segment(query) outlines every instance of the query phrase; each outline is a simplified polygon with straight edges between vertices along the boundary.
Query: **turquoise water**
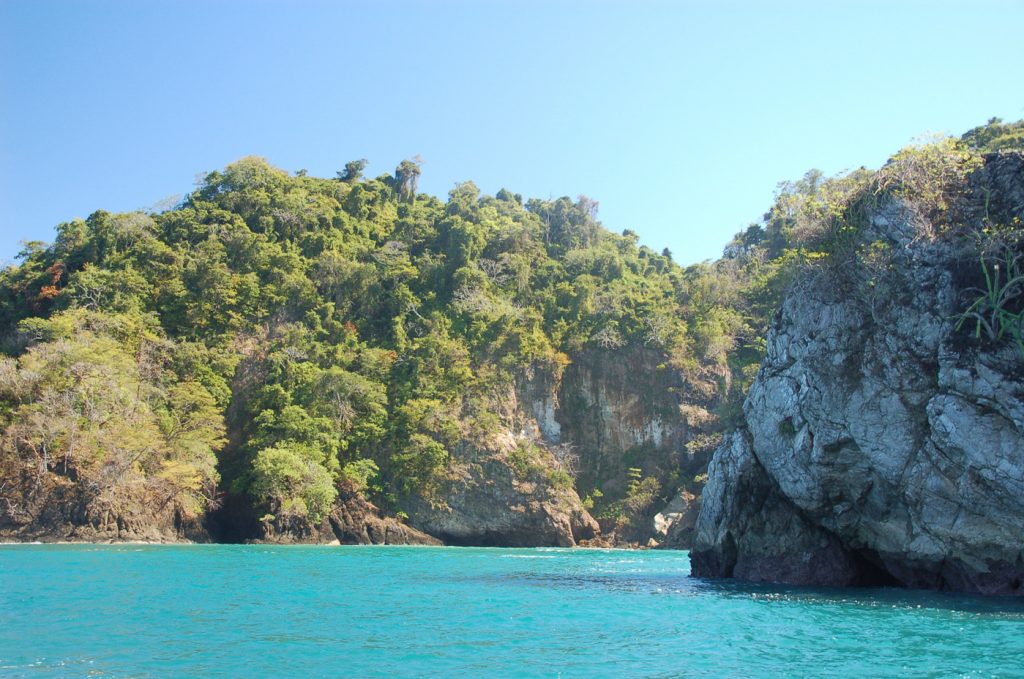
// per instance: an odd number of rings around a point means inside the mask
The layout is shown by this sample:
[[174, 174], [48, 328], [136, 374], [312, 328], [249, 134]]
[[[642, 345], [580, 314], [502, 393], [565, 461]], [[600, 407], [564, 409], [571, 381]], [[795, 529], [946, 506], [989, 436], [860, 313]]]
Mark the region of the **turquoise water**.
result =
[[849, 591], [740, 586], [692, 579], [686, 553], [540, 549], [530, 550], [457, 548], [206, 546], [0, 546], [0, 676], [215, 676], [468, 677], [891, 676], [1024, 676], [1024, 602], [890, 590]]

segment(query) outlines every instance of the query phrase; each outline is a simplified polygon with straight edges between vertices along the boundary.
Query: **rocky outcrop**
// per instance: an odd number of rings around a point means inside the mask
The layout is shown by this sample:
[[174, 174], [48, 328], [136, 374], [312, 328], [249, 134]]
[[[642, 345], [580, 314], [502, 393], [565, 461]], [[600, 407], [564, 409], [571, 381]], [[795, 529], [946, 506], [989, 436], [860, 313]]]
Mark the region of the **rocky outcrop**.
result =
[[367, 500], [350, 483], [343, 483], [339, 488], [339, 495], [330, 512], [318, 525], [311, 525], [305, 520], [298, 521], [291, 525], [282, 526], [267, 522], [261, 524], [258, 530], [261, 537], [254, 541], [277, 544], [330, 544], [353, 545], [441, 545], [440, 540], [406, 524], [395, 517], [387, 515]]
[[[582, 504], [577, 488], [584, 494], [596, 488], [615, 498], [625, 494], [628, 467], [641, 468], [643, 475], [666, 479], [680, 471], [690, 479], [707, 464], [707, 456], [687, 450], [686, 443], [711, 423], [715, 385], [705, 385], [704, 391], [666, 364], [666, 356], [654, 349], [629, 345], [617, 349], [587, 349], [576, 355], [562, 373], [543, 366], [524, 371], [515, 385], [494, 406], [503, 428], [487, 441], [465, 441], [458, 448], [449, 476], [433, 498], [407, 497], [402, 503], [416, 527], [451, 544], [506, 546], [573, 546], [583, 541], [596, 545], [603, 528], [610, 544], [646, 544], [657, 532], [651, 518], [660, 507], [651, 507], [639, 526], [617, 527], [615, 518], [600, 526]], [[670, 534], [672, 546], [689, 547], [696, 510], [695, 498], [687, 494], [686, 506], [669, 508], [659, 540]]]
[[[971, 299], [970, 287], [984, 283], [978, 257], [957, 238], [926, 238], [914, 208], [893, 197], [872, 210], [861, 241], [889, 254], [884, 268], [869, 269], [864, 263], [818, 276], [808, 271], [785, 300], [769, 334], [767, 356], [744, 404], [745, 425], [716, 451], [704, 493], [692, 560], [695, 575], [805, 584], [839, 585], [892, 582], [907, 586], [1007, 594], [1024, 593], [1024, 358], [1013, 341], [978, 341], [956, 323]], [[976, 196], [984, 193], [989, 216], [1024, 217], [1024, 156], [1006, 153], [992, 158], [970, 180]]]
[[700, 504], [698, 497], [683, 488], [654, 516], [653, 523], [654, 538], [660, 547], [668, 549], [688, 549], [692, 546]]
[[[605, 504], [626, 496], [632, 469], [663, 484], [662, 491], [669, 491], [680, 477], [689, 479], [705, 470], [711, 451], [689, 444], [698, 436], [714, 430], [717, 421], [711, 411], [717, 404], [720, 374], [706, 371], [702, 376], [684, 376], [659, 349], [634, 344], [615, 348], [586, 348], [575, 354], [561, 376], [537, 374], [520, 386], [519, 405], [528, 416], [527, 429], [560, 460], [562, 467], [573, 470], [580, 495], [603, 495]], [[679, 507], [665, 508], [665, 501], [656, 497], [654, 505], [627, 516], [615, 513], [599, 514], [603, 540], [589, 544], [644, 545], [667, 538], [673, 547], [689, 548], [697, 503], [687, 502], [686, 518], [669, 534], [668, 528], [679, 516]], [[659, 527], [655, 525], [654, 515], [662, 508], [666, 514]]]
[[[546, 477], [549, 466], [528, 462], [520, 464], [501, 454], [459, 464], [448, 482], [448, 491], [432, 503], [420, 498], [409, 505], [416, 526], [452, 545], [527, 547], [549, 546], [572, 547], [582, 540], [594, 538], [599, 531], [597, 523], [582, 506], [578, 496], [571, 487], [560, 486]], [[544, 454], [538, 449], [533, 452], [539, 457]]]
[[559, 426], [551, 415], [559, 410], [558, 375], [548, 366], [540, 366], [523, 372], [519, 379], [502, 393], [493, 397], [493, 412], [502, 424], [498, 431], [484, 437], [468, 435], [456, 448], [447, 473], [430, 495], [420, 494], [402, 498], [402, 505], [417, 528], [453, 545], [527, 547], [550, 546], [572, 547], [582, 540], [594, 538], [601, 529], [584, 507], [573, 485], [574, 459], [571, 450], [551, 427]]
[[753, 453], [749, 435], [742, 431], [731, 434], [717, 451], [709, 468], [709, 480], [705, 487], [691, 559], [694, 575], [730, 577], [753, 581], [829, 585], [835, 586], [855, 584], [876, 573], [842, 544], [838, 538], [809, 519], [774, 483]]
[[[122, 491], [115, 502], [107, 500], [106, 494], [94, 495], [70, 479], [55, 475], [37, 475], [25, 470], [25, 477], [15, 486], [20, 492], [0, 492], [0, 541], [81, 542], [210, 542], [211, 538], [200, 518], [187, 515], [174, 502], [162, 502], [140, 489]], [[0, 491], [4, 491], [9, 479], [0, 486]]]
[[440, 540], [408, 525], [396, 518], [385, 515], [381, 510], [350, 488], [343, 488], [340, 493], [339, 500], [326, 520], [334, 537], [340, 544], [381, 545], [442, 545]]

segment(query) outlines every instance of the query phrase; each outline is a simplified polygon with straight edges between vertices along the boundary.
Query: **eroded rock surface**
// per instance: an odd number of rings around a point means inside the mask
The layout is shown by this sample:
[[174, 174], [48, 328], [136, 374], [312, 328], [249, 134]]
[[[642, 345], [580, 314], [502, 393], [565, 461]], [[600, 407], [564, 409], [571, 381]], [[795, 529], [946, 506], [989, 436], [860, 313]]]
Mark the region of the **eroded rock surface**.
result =
[[[703, 413], [709, 422], [713, 393], [694, 394], [695, 385], [685, 381], [679, 372], [665, 365], [666, 357], [653, 349], [629, 346], [613, 350], [586, 350], [575, 356], [563, 373], [539, 368], [523, 373], [516, 386], [499, 400], [495, 411], [503, 425], [500, 431], [486, 440], [466, 440], [458, 447], [449, 476], [434, 498], [405, 497], [402, 504], [416, 527], [451, 544], [509, 546], [573, 546], [583, 541], [593, 545], [604, 528], [610, 544], [646, 542], [656, 532], [650, 527], [623, 535], [614, 535], [614, 525], [599, 526], [581, 501], [576, 489], [586, 492], [596, 488], [612, 494], [625, 492], [628, 466], [641, 467], [645, 475], [665, 476], [679, 467], [692, 476], [706, 464], [707, 456], [688, 452], [685, 444], [708, 423], [697, 415]], [[694, 515], [692, 507], [686, 519], [676, 527], [673, 546], [688, 547]], [[688, 410], [679, 408], [684, 396], [690, 404]]]
[[545, 479], [543, 470], [529, 470], [521, 474], [501, 456], [495, 456], [460, 465], [443, 500], [433, 503], [421, 500], [411, 507], [410, 514], [419, 528], [443, 540], [446, 544], [465, 545], [523, 547], [551, 546], [573, 547], [581, 540], [593, 538], [599, 531], [597, 523], [581, 505], [579, 498], [571, 488], [559, 488]]
[[654, 538], [661, 547], [671, 549], [689, 549], [692, 545], [700, 504], [698, 497], [683, 488], [674, 496], [664, 508], [654, 516], [653, 523]]
[[97, 497], [87, 492], [80, 486], [63, 477], [42, 477], [26, 481], [21, 486], [24, 492], [0, 492], [0, 500], [6, 511], [0, 514], [0, 541], [81, 542], [209, 542], [211, 538], [200, 518], [185, 515], [174, 503], [158, 501], [141, 490], [123, 493], [114, 504], [103, 495]]
[[[769, 335], [768, 353], [745, 404], [745, 425], [717, 450], [709, 473], [692, 556], [695, 574], [803, 584], [899, 583], [907, 586], [1011, 594], [1024, 594], [1024, 356], [1012, 341], [976, 342], [967, 329], [954, 327], [965, 305], [965, 290], [980, 278], [980, 263], [951, 240], [924, 240], [913, 210], [893, 199], [873, 212], [863, 242], [883, 244], [892, 255], [885, 277], [874, 281], [878, 294], [856, 280], [863, 270], [829, 280], [806, 276], [787, 297]], [[972, 186], [985, 188], [991, 209], [1010, 218], [1024, 214], [1024, 156], [1002, 153], [972, 178]]]
[[690, 476], [704, 469], [708, 455], [687, 450], [687, 445], [697, 434], [709, 429], [714, 417], [710, 411], [717, 405], [718, 393], [714, 380], [724, 375], [705, 375], [706, 383], [686, 379], [680, 372], [667, 364], [667, 358], [659, 351], [643, 347], [630, 346], [615, 350], [588, 350], [575, 357], [567, 369], [559, 391], [555, 413], [561, 440], [573, 446], [579, 457], [581, 487], [598, 487], [607, 492], [622, 491], [628, 480], [624, 471], [631, 466], [642, 467], [646, 475], [677, 468]]

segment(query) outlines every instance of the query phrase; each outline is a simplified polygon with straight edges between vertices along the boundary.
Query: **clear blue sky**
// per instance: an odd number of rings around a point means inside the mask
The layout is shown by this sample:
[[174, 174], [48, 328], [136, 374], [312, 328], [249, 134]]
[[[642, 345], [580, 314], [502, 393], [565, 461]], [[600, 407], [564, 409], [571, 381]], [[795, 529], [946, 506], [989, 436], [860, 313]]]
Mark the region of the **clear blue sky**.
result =
[[861, 165], [875, 167], [916, 136], [931, 132], [959, 133], [996, 115], [1012, 121], [1024, 117], [1024, 1], [794, 2], [426, 2], [104, 1], [0, 0], [0, 262], [12, 260], [22, 239], [51, 240], [55, 224], [100, 208], [115, 211], [143, 208], [192, 189], [196, 175], [254, 153], [287, 170], [331, 177], [348, 160], [367, 157], [371, 176], [390, 171], [404, 158], [419, 154], [425, 159], [421, 189], [444, 197], [455, 182], [471, 179], [489, 194], [503, 187], [538, 198], [585, 194], [601, 202], [600, 218], [611, 230], [633, 229], [653, 248], [669, 247], [683, 264], [716, 257], [730, 237], [768, 208], [776, 184], [818, 166], [829, 174]]

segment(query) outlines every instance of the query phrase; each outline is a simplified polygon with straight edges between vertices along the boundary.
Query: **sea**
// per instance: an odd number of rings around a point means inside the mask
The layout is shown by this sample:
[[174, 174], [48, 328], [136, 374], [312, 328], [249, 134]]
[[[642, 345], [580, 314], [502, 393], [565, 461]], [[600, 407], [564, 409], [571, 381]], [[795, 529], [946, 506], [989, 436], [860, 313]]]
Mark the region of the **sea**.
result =
[[0, 677], [806, 677], [1024, 677], [1024, 601], [897, 589], [809, 589], [691, 578], [687, 552], [562, 549], [220, 545], [0, 545]]

